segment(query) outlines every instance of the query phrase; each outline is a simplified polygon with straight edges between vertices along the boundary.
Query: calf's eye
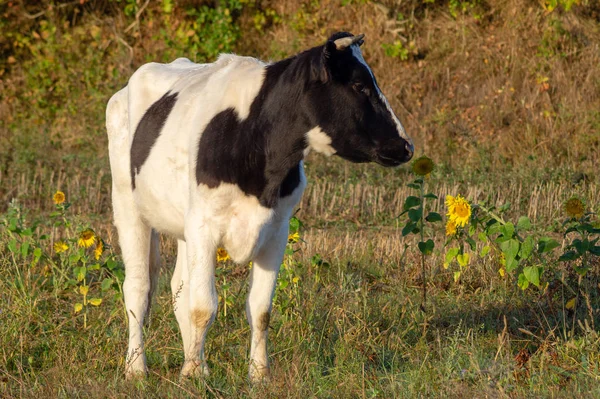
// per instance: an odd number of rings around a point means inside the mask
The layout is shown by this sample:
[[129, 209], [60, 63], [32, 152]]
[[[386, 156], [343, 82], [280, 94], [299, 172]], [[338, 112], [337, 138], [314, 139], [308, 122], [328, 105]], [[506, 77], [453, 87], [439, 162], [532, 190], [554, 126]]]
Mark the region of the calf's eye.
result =
[[355, 82], [352, 86], [355, 91], [359, 93], [362, 93], [368, 96], [370, 94], [370, 90], [363, 84], [359, 82]]

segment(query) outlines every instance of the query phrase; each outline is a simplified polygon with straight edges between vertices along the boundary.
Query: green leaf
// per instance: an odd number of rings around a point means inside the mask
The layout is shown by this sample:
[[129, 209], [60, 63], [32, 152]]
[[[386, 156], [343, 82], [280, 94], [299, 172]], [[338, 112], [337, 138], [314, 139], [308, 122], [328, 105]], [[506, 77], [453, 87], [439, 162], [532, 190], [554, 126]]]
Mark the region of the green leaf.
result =
[[583, 267], [575, 266], [574, 269], [579, 275], [584, 276], [585, 276], [590, 269], [589, 267]]
[[450, 248], [447, 252], [445, 258], [445, 262], [448, 264], [450, 264], [458, 254], [459, 252], [459, 248]]
[[433, 251], [434, 247], [434, 243], [433, 240], [429, 239], [425, 242], [419, 242], [418, 245], [419, 250], [425, 255], [430, 255]]
[[515, 259], [519, 251], [519, 246], [520, 246], [519, 242], [515, 239], [511, 239], [501, 243], [500, 246], [504, 254], [507, 261], [510, 259]]
[[402, 230], [402, 236], [405, 236], [409, 234], [417, 227], [416, 223], [410, 221], [408, 222], [407, 222], [405, 226]]
[[301, 225], [301, 224], [300, 220], [296, 217], [295, 216], [291, 218], [289, 224], [289, 229], [290, 233], [294, 233], [298, 231], [300, 229]]
[[8, 248], [11, 253], [17, 253], [17, 243], [16, 239], [12, 238], [8, 243]]
[[106, 262], [106, 266], [110, 271], [114, 270], [117, 265], [117, 263], [113, 258], [109, 258]]
[[571, 261], [576, 259], [582, 256], [575, 251], [571, 250], [564, 253], [560, 256], [558, 260], [561, 261]]
[[415, 189], [420, 190], [421, 186], [420, 184], [410, 183], [406, 185], [409, 187]]
[[527, 230], [531, 229], [532, 225], [530, 220], [529, 218], [525, 216], [520, 216], [517, 223], [517, 228], [520, 230]]
[[478, 235], [478, 239], [482, 242], [486, 242], [488, 238], [486, 234], [484, 233], [486, 232], [480, 232]]
[[34, 256], [35, 259], [40, 260], [38, 259], [42, 256], [42, 252], [41, 248], [35, 248], [33, 252]]
[[102, 291], [106, 291], [111, 288], [113, 283], [113, 279], [111, 278], [106, 278], [102, 281], [101, 285], [101, 289]]
[[461, 254], [457, 254], [456, 258], [460, 266], [464, 268], [464, 267], [468, 266], [468, 265], [470, 261], [470, 257], [469, 253], [465, 253]]
[[465, 237], [465, 241], [469, 244], [469, 246], [472, 251], [476, 251], [476, 244], [475, 240], [474, 240], [470, 237]]
[[518, 285], [522, 290], [526, 290], [528, 288], [530, 283], [529, 282], [525, 276], [524, 273], [520, 273], [518, 277]]
[[597, 246], [597, 245], [590, 248], [589, 247], [589, 252], [597, 256], [600, 256], [600, 246]]
[[576, 249], [579, 254], [579, 255], [583, 255], [584, 253], [588, 251], [590, 244], [588, 240], [584, 240], [576, 239], [572, 241], [572, 246]]
[[21, 254], [24, 259], [28, 254], [30, 245], [28, 242], [27, 242], [23, 242], [20, 249], [21, 250]]
[[430, 222], [436, 222], [443, 221], [443, 220], [442, 216], [438, 213], [434, 212], [429, 212], [429, 213], [426, 218], [427, 221]]
[[523, 259], [528, 259], [531, 255], [533, 253], [534, 245], [534, 241], [532, 236], [528, 236], [521, 244], [520, 253], [520, 258]]
[[485, 257], [489, 252], [491, 248], [489, 245], [487, 245], [483, 247], [480, 253], [480, 257]]
[[405, 201], [403, 209], [406, 211], [407, 210], [416, 206], [418, 206], [421, 204], [421, 200], [419, 197], [413, 196], [408, 196]]
[[506, 259], [506, 262], [505, 267], [507, 272], [510, 272], [517, 268], [518, 264], [518, 261], [514, 258], [510, 258], [512, 259]]
[[75, 264], [80, 260], [81, 256], [79, 252], [76, 252], [69, 256], [69, 263], [74, 264]]
[[408, 212], [408, 216], [411, 221], [416, 222], [420, 221], [422, 214], [422, 208], [417, 208], [415, 209], [410, 209]]
[[499, 207], [498, 210], [499, 213], [502, 213], [506, 211], [511, 208], [511, 204], [512, 203], [508, 202]]
[[540, 284], [540, 270], [541, 269], [536, 266], [529, 266], [523, 268], [523, 273], [526, 279], [537, 287], [539, 288]]
[[514, 224], [510, 222], [508, 222], [504, 225], [503, 225], [501, 229], [500, 229], [504, 237], [508, 238], [512, 238], [514, 234], [515, 230]]
[[486, 227], [487, 235], [490, 236], [499, 233], [502, 226], [501, 224], [494, 220], [493, 219], [493, 223], [488, 225], [487, 229]]
[[547, 237], [542, 237], [538, 242], [538, 251], [540, 254], [547, 253], [553, 250], [558, 247], [560, 247], [560, 244], [555, 240], [551, 238]]
[[424, 195], [424, 198], [434, 199], [438, 199], [438, 195], [437, 197], [436, 195], [432, 193], [429, 193]]

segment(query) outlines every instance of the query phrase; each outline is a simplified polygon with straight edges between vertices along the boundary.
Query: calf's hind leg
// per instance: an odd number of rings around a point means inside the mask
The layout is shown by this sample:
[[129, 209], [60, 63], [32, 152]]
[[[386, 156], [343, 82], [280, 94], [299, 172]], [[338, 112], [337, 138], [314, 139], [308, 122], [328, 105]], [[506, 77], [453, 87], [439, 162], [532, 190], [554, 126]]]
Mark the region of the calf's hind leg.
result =
[[[121, 196], [113, 186], [113, 205], [115, 221], [119, 236], [119, 241], [125, 266], [125, 280], [123, 286], [123, 291], [128, 320], [129, 335], [125, 374], [128, 379], [140, 375], [144, 377], [147, 373], [146, 360], [144, 352], [143, 335], [142, 326], [149, 307], [151, 298], [153, 279], [150, 273], [152, 230], [139, 216], [135, 210], [135, 206], [131, 192]], [[152, 255], [153, 271], [158, 272], [157, 247]], [[158, 246], [158, 238], [155, 234], [154, 242]]]

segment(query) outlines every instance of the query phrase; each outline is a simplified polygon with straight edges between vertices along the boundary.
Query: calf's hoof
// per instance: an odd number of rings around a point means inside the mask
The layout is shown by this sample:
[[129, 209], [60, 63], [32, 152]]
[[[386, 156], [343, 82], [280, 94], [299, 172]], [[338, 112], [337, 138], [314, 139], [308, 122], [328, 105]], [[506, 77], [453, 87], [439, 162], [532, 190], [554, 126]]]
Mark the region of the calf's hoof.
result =
[[140, 379], [144, 379], [148, 376], [148, 371], [145, 367], [141, 368], [127, 367], [125, 371], [125, 378], [127, 381], [131, 381]]
[[262, 366], [250, 365], [249, 372], [249, 379], [252, 384], [260, 384], [269, 382], [271, 377], [270, 370], [269, 366]]
[[209, 374], [209, 370], [207, 365], [203, 362], [195, 360], [186, 360], [182, 368], [181, 373], [181, 378], [183, 379], [187, 378], [200, 377], [207, 377]]

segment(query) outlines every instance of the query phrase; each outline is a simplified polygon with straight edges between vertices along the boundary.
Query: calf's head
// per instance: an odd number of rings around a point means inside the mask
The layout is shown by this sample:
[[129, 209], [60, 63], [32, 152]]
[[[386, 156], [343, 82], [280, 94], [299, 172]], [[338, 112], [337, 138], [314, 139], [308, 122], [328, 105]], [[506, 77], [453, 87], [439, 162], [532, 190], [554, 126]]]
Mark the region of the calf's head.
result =
[[322, 48], [320, 56], [313, 64], [313, 80], [308, 91], [308, 99], [314, 124], [318, 126], [307, 134], [307, 140], [310, 147], [317, 151], [329, 154], [335, 154], [353, 162], [376, 162], [385, 166], [397, 166], [410, 160], [414, 151], [412, 142], [378, 86], [372, 71], [363, 58], [360, 47], [363, 43], [363, 35], [354, 36], [350, 33], [340, 32], [331, 36]]

